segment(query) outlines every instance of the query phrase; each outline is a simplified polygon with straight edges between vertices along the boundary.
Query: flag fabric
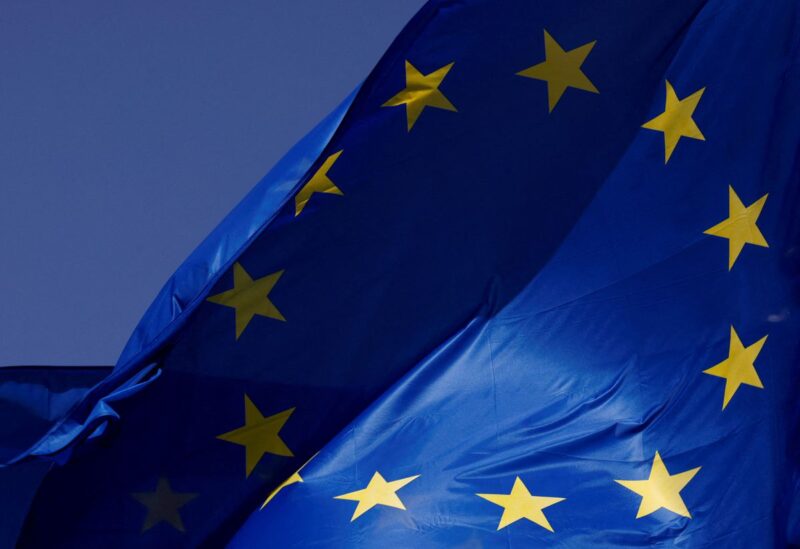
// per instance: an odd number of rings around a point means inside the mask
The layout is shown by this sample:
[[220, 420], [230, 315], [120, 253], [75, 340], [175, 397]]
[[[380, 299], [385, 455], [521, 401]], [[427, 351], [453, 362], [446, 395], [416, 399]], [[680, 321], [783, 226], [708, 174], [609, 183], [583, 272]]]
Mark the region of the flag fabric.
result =
[[[74, 366], [8, 366], [0, 368], [0, 463], [12, 459], [25, 450], [47, 431], [54, 421], [63, 415], [94, 385], [109, 373], [112, 368], [103, 366], [90, 367]], [[0, 469], [0, 510], [0, 547], [12, 547], [26, 514], [26, 510], [50, 464], [46, 462], [25, 462]]]
[[356, 92], [276, 167], [176, 273], [148, 311], [114, 370], [19, 459], [50, 458], [62, 463], [47, 475], [31, 507], [19, 545], [56, 546], [412, 547], [651, 547], [780, 547], [800, 542], [797, 505], [800, 240], [798, 162], [800, 139], [800, 5], [791, 0], [592, 1], [432, 0], [414, 17]]

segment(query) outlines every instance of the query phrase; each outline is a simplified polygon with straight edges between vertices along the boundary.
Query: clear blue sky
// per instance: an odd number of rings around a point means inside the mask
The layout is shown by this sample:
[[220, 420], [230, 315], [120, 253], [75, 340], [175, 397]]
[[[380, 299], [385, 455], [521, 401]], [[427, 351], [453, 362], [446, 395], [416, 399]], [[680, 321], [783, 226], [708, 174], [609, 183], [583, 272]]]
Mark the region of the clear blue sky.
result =
[[201, 0], [188, 2], [24, 1], [0, 0], [0, 349], [0, 364], [112, 364], [151, 299], [182, 260], [287, 150], [362, 80], [403, 25], [425, 0], [267, 0], [224, 3]]

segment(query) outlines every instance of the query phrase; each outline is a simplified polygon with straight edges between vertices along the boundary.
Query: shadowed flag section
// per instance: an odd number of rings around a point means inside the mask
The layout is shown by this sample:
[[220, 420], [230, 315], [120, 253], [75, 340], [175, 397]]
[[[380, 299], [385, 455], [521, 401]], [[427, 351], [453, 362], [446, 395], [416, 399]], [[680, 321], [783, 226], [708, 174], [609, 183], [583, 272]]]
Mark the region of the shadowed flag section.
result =
[[[20, 457], [56, 459], [32, 505], [18, 545], [104, 547], [281, 546], [438, 547], [478, 545], [648, 547], [656, 544], [784, 546], [797, 541], [794, 512], [800, 331], [797, 284], [800, 271], [796, 153], [800, 146], [800, 78], [792, 51], [800, 6], [789, 0], [760, 5], [738, 0], [634, 1], [498, 2], [433, 0], [414, 17], [352, 97], [283, 160], [175, 273], [136, 329], [117, 366]], [[163, 508], [130, 496], [162, 493]]]

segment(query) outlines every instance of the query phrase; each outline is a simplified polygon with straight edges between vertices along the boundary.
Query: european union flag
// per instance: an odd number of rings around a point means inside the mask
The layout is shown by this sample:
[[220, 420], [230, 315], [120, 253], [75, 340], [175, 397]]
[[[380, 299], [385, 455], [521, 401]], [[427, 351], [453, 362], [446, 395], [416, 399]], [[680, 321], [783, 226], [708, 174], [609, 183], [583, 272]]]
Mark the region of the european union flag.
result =
[[71, 546], [464, 547], [778, 547], [800, 542], [798, 499], [800, 208], [800, 5], [794, 0], [608, 0], [431, 0], [406, 27], [359, 89], [281, 161], [172, 277], [145, 316], [113, 371], [19, 459], [49, 457], [59, 460], [38, 491], [19, 542], [22, 547]]

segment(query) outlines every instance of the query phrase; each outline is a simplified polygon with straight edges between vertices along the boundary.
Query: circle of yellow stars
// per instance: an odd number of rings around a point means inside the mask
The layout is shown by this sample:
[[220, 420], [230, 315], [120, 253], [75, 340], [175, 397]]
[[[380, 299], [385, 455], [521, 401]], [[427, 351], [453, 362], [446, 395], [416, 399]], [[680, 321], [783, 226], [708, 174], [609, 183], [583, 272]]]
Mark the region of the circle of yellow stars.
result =
[[[594, 40], [567, 51], [548, 31], [544, 30], [544, 60], [520, 71], [516, 75], [546, 83], [548, 112], [552, 113], [569, 89], [599, 94], [599, 90], [583, 70], [583, 65], [597, 44]], [[233, 266], [233, 288], [208, 297], [208, 301], [234, 310], [236, 341], [240, 338], [256, 316], [281, 321], [286, 320], [269, 297], [284, 273], [283, 269], [254, 279], [238, 261]], [[681, 494], [702, 468], [698, 466], [678, 473], [670, 473], [660, 453], [656, 450], [646, 478], [614, 481], [640, 497], [637, 520], [663, 509], [690, 520], [691, 514]], [[249, 476], [265, 454], [292, 458], [293, 454], [279, 434], [293, 413], [294, 407], [265, 417], [248, 396], [244, 395], [245, 425], [218, 435], [218, 439], [245, 447], [245, 477]], [[456, 63], [449, 63], [425, 74], [406, 59], [405, 64], [405, 87], [385, 102], [382, 107], [405, 107], [406, 131], [411, 132], [427, 108], [458, 112], [455, 106], [440, 88]], [[664, 111], [643, 124], [642, 128], [663, 134], [665, 166], [673, 158], [683, 138], [699, 141], [706, 139], [694, 117], [706, 90], [702, 87], [681, 98], [670, 81], [666, 80]], [[728, 270], [732, 270], [747, 244], [767, 248], [768, 244], [757, 223], [768, 197], [766, 193], [746, 207], [733, 187], [728, 188], [728, 217], [707, 229], [704, 234], [728, 240]], [[767, 339], [767, 335], [746, 346], [731, 325], [728, 357], [702, 373], [725, 380], [721, 410], [726, 409], [742, 386], [764, 389], [755, 363]], [[516, 475], [509, 493], [476, 493], [478, 497], [503, 509], [496, 529], [501, 530], [523, 519], [551, 532], [555, 531], [544, 511], [567, 499], [562, 497], [534, 495], [520, 477]], [[413, 483], [420, 475], [408, 476], [389, 481], [376, 470], [365, 487], [339, 495], [333, 499], [357, 502], [350, 522], [379, 507], [407, 510], [398, 492]], [[175, 492], [166, 478], [160, 477], [154, 492], [138, 492], [130, 495], [148, 509], [142, 532], [164, 522], [180, 532], [184, 530], [179, 510], [198, 496], [194, 493]], [[299, 188], [294, 197], [294, 216], [300, 216], [316, 194], [343, 196], [343, 192], [330, 175], [344, 151], [328, 155], [318, 168]], [[262, 510], [286, 487], [305, 482], [300, 468], [271, 492], [262, 505]]]

